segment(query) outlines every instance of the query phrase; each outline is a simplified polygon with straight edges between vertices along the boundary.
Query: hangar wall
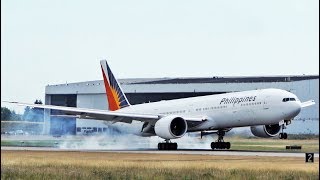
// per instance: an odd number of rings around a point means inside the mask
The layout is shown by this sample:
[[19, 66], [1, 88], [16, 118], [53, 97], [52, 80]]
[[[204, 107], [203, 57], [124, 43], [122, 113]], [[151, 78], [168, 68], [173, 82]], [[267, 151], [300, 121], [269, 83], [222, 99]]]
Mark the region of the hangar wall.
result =
[[[259, 77], [261, 80], [253, 82], [248, 82], [248, 78], [244, 77], [239, 77], [238, 79], [232, 76], [232, 82], [230, 82], [230, 78], [217, 79], [207, 78], [204, 83], [204, 78], [189, 78], [186, 83], [186, 78], [163, 78], [153, 79], [149, 78], [143, 79], [123, 79], [119, 81], [131, 104], [144, 103], [172, 99], [229, 92], [268, 88], [277, 88], [287, 90], [296, 94], [301, 101], [306, 101], [311, 99], [315, 99], [316, 105], [310, 107], [303, 110], [295, 119], [292, 124], [288, 127], [287, 132], [290, 133], [314, 133], [319, 134], [319, 75], [315, 76], [301, 77], [302, 80], [292, 80], [295, 79], [286, 76], [280, 77], [274, 77], [271, 81], [267, 78]], [[104, 85], [102, 80], [98, 81], [91, 81], [75, 83], [52, 85], [46, 86], [46, 104], [54, 104], [53, 99], [62, 94], [67, 95], [76, 95], [76, 106], [79, 107], [99, 109], [108, 109], [108, 105], [105, 93]], [[100, 121], [93, 121], [89, 122], [85, 120], [76, 119], [76, 125], [71, 128], [98, 125], [96, 126], [107, 127], [106, 124]], [[49, 125], [50, 119], [48, 113], [51, 113], [46, 110], [46, 120], [45, 125]], [[53, 127], [46, 127], [43, 133], [48, 134]], [[73, 129], [71, 134], [76, 133]], [[220, 82], [215, 82], [217, 80]]]

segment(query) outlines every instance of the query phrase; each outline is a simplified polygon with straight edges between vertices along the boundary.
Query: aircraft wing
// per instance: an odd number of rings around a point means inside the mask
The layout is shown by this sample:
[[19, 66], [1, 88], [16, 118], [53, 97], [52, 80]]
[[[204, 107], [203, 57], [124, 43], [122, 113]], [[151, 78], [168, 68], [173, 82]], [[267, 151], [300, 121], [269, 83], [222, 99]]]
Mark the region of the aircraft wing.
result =
[[[51, 116], [62, 117], [74, 117], [84, 119], [102, 120], [106, 121], [121, 122], [131, 123], [133, 119], [134, 120], [145, 122], [155, 122], [163, 117], [164, 117], [164, 115], [154, 114], [149, 114], [131, 113], [112, 111], [102, 110], [96, 109], [78, 108], [74, 107], [58, 106], [51, 105], [33, 104], [15, 102], [3, 101], [3, 102], [20, 105], [21, 106], [25, 106], [53, 110], [57, 110], [61, 111], [65, 113], [65, 115], [53, 115]], [[203, 118], [205, 117], [181, 117], [183, 118], [187, 121], [198, 121], [196, 122], [207, 120]]]
[[315, 101], [313, 100], [308, 100], [310, 101], [302, 102], [301, 105], [302, 108], [310, 106], [315, 104]]

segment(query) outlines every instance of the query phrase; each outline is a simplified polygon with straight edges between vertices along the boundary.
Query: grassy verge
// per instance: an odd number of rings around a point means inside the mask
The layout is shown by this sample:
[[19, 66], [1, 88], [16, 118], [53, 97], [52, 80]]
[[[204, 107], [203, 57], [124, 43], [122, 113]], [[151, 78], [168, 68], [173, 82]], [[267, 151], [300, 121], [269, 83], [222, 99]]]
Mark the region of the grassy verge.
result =
[[1, 167], [3, 172], [1, 175], [1, 179], [52, 179], [304, 179], [315, 180], [319, 178], [316, 173], [310, 173], [298, 171], [289, 171], [285, 172], [272, 170], [261, 170], [257, 171], [237, 169], [223, 170], [215, 168], [199, 169], [187, 168], [181, 169], [163, 168], [155, 169], [157, 168], [134, 167], [121, 167], [121, 166], [112, 168], [108, 167], [90, 167], [86, 166], [50, 165], [40, 167], [27, 166], [7, 167]]
[[319, 158], [316, 158], [316, 163], [305, 163], [304, 158], [284, 157], [262, 157], [228, 156], [193, 155], [165, 154], [141, 154], [119, 153], [81, 152], [47, 152], [25, 151], [1, 151], [1, 179], [319, 179]]
[[[319, 143], [318, 139], [291, 139], [283, 140], [271, 138], [272, 139], [258, 138], [251, 139], [240, 137], [235, 136], [233, 137], [228, 137], [224, 140], [231, 142], [231, 150], [243, 150], [266, 151], [272, 151], [293, 152], [319, 152]], [[1, 140], [1, 146], [19, 146], [40, 147], [56, 147], [64, 143], [77, 147], [82, 145], [86, 141], [80, 138], [79, 139], [69, 140], [60, 139], [52, 140]], [[105, 141], [104, 139], [96, 140], [101, 147], [101, 148], [110, 146], [112, 143], [117, 144], [117, 142], [113, 142]], [[289, 145], [297, 145], [302, 146], [302, 150], [287, 150], [285, 147]], [[207, 141], [204, 143], [208, 143], [208, 148], [210, 148], [210, 143], [211, 142]], [[155, 147], [156, 149], [156, 144]]]
[[[262, 138], [256, 139], [247, 139], [239, 137], [233, 137], [229, 139], [226, 139], [226, 141], [230, 141], [232, 145], [231, 149], [242, 150], [246, 150], [267, 151], [285, 151], [290, 152], [294, 151], [301, 152], [319, 152], [319, 140], [317, 139], [289, 139], [285, 140], [277, 139], [266, 139]], [[287, 150], [286, 147], [290, 145], [297, 145], [302, 147], [302, 149], [300, 150]]]
[[20, 146], [37, 147], [53, 147], [57, 146], [60, 142], [61, 141], [47, 140], [1, 140], [1, 146]]

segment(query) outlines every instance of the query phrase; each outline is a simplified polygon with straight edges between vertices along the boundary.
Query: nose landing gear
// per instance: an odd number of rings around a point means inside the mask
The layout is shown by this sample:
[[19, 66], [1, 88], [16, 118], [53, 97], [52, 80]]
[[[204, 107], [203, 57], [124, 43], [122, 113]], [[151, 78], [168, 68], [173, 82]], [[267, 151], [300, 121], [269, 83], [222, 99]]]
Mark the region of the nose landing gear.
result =
[[281, 124], [281, 133], [279, 133], [279, 138], [282, 139], [287, 139], [288, 137], [287, 133], [283, 132], [284, 130], [285, 128], [286, 130], [286, 125], [290, 124], [291, 122], [291, 120], [285, 120], [283, 124]]
[[282, 139], [287, 139], [287, 133], [279, 133], [279, 138]]

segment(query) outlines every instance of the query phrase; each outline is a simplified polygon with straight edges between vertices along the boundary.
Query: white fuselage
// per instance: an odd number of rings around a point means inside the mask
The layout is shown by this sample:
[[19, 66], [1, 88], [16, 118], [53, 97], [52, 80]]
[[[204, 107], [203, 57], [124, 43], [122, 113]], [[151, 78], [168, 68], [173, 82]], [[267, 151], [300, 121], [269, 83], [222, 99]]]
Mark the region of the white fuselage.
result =
[[[153, 114], [157, 114], [165, 116], [172, 115], [179, 117], [202, 117], [207, 120], [195, 127], [188, 127], [188, 131], [195, 131], [212, 130], [248, 126], [265, 125], [276, 124], [283, 120], [288, 120], [298, 115], [301, 109], [300, 102], [296, 95], [280, 89], [262, 89], [260, 90], [255, 90], [221, 94], [180, 99], [134, 105], [118, 110], [119, 112]], [[291, 98], [291, 100], [284, 101], [284, 98]]]

